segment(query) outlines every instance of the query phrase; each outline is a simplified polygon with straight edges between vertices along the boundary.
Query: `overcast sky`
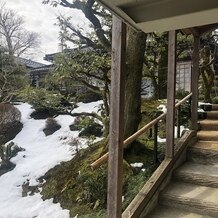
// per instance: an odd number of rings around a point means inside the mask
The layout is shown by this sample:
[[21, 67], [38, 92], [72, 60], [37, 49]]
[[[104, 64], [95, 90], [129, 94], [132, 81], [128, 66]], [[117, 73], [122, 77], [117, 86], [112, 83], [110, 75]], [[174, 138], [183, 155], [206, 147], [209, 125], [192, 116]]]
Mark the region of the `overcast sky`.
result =
[[58, 51], [58, 35], [59, 29], [58, 27], [53, 24], [56, 23], [56, 18], [60, 13], [66, 15], [72, 16], [74, 24], [77, 25], [84, 26], [86, 21], [82, 13], [77, 10], [64, 8], [60, 6], [56, 8], [49, 6], [51, 5], [47, 5], [41, 4], [42, 0], [6, 0], [6, 7], [12, 9], [16, 11], [18, 15], [23, 16], [26, 23], [25, 25], [26, 29], [39, 33], [41, 37], [41, 44], [35, 55], [32, 55], [31, 58], [38, 61], [43, 62], [43, 55], [50, 53], [54, 53]]

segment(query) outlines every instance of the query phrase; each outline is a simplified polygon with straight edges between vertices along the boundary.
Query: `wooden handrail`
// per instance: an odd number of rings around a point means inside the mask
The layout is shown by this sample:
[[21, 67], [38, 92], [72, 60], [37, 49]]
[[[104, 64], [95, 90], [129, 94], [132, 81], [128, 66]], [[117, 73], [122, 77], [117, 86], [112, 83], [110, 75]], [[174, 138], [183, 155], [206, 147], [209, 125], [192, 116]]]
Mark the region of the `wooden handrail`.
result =
[[[132, 135], [125, 140], [123, 144], [124, 146], [124, 147], [128, 145], [135, 140], [145, 132], [157, 123], [166, 116], [167, 112], [165, 112], [153, 120], [149, 123], [147, 124]], [[94, 170], [101, 166], [104, 162], [106, 162], [108, 158], [108, 152], [106, 153], [90, 165], [91, 169]], [[192, 93], [190, 93], [175, 105], [175, 108], [179, 107], [179, 105], [180, 105], [185, 102], [185, 101], [191, 97]]]
[[192, 93], [191, 93], [186, 96], [180, 101], [175, 105], [175, 108], [177, 108], [183, 103], [187, 100], [192, 96]]

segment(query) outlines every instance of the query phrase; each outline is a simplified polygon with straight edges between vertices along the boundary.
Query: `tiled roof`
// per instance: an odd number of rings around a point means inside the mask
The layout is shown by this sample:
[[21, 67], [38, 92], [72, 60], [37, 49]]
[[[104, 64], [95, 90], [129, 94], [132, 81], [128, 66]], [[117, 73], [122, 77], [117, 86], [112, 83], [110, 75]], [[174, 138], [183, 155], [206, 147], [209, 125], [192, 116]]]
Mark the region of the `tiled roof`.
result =
[[33, 68], [33, 69], [41, 67], [45, 67], [48, 65], [44, 64], [34, 61], [32, 61], [32, 60], [19, 57], [15, 57], [15, 60], [19, 63], [23, 64], [28, 68]]

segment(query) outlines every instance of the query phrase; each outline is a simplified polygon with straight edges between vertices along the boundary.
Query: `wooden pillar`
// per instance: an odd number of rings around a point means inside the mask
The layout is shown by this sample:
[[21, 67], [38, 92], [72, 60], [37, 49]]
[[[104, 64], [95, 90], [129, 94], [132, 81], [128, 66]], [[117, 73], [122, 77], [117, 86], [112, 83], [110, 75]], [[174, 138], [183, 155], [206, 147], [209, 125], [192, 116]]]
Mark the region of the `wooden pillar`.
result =
[[175, 116], [175, 96], [176, 76], [176, 32], [175, 30], [169, 32], [168, 51], [168, 65], [167, 86], [167, 102], [166, 131], [166, 158], [173, 158], [174, 154], [174, 136]]
[[198, 121], [197, 107], [198, 109], [198, 88], [199, 70], [199, 55], [200, 39], [200, 35], [198, 34], [199, 35], [194, 35], [194, 47], [192, 59], [193, 63], [193, 65], [191, 77], [191, 90], [192, 94], [191, 113], [191, 129], [193, 130], [197, 130], [198, 128], [197, 119]]
[[125, 59], [126, 37], [126, 25], [120, 20], [117, 17], [113, 16], [112, 43], [112, 65], [111, 88], [111, 93], [110, 116], [109, 150], [108, 181], [108, 185], [107, 208], [107, 218], [120, 218], [122, 213], [122, 191], [123, 157], [124, 125], [124, 111], [125, 77]]

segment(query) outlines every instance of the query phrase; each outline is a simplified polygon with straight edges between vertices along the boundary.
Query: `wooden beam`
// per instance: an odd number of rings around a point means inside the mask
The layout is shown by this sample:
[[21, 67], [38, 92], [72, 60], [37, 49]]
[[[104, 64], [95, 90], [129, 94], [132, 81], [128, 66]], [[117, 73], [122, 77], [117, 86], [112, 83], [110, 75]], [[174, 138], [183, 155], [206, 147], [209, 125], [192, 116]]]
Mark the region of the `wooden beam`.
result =
[[193, 36], [199, 36], [199, 30], [197, 28], [193, 27], [189, 29], [191, 30], [190, 31]]
[[123, 154], [124, 128], [124, 111], [125, 79], [125, 63], [126, 33], [126, 26], [120, 19], [113, 15], [112, 44], [112, 67], [111, 90], [110, 118], [109, 149], [109, 155], [108, 178], [108, 184], [107, 207], [107, 218], [120, 218], [122, 213], [122, 194]]
[[168, 53], [168, 65], [167, 86], [167, 106], [166, 127], [166, 158], [173, 158], [174, 154], [174, 136], [175, 116], [175, 94], [176, 74], [176, 32], [175, 30], [169, 32]]
[[198, 121], [197, 107], [198, 109], [198, 88], [199, 70], [199, 54], [200, 40], [200, 36], [198, 35], [199, 36], [194, 36], [194, 47], [192, 59], [193, 63], [192, 73], [191, 78], [191, 88], [192, 96], [191, 113], [191, 129], [193, 130], [197, 130], [198, 128], [197, 119]]

